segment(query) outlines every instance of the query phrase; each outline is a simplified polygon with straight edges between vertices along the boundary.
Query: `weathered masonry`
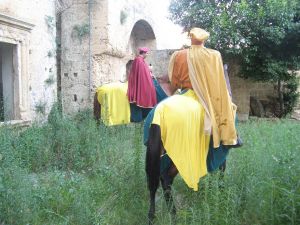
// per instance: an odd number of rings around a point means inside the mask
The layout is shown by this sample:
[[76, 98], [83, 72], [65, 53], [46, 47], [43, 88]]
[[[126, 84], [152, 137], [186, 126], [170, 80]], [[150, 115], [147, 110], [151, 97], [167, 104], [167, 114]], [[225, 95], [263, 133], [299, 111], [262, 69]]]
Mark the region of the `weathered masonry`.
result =
[[56, 66], [55, 53], [56, 49], [55, 36], [55, 5], [53, 0], [41, 1], [30, 0], [26, 1], [16, 0], [12, 1], [8, 0], [2, 0], [0, 3], [0, 121], [20, 122], [25, 123], [35, 118], [42, 119], [46, 117], [56, 99]]
[[127, 62], [135, 57], [137, 48], [141, 46], [148, 46], [152, 50], [156, 50], [156, 43], [155, 24], [153, 21], [153, 16], [150, 12], [147, 1], [134, 1], [130, 0], [122, 1], [95, 0], [91, 1], [85, 1], [77, 1], [61, 13], [61, 85], [63, 105], [63, 109], [65, 113], [71, 113], [76, 112], [91, 106], [91, 101], [96, 87], [104, 83], [120, 80], [124, 79], [126, 70], [125, 66]]
[[29, 76], [28, 72], [29, 42], [29, 36], [34, 25], [2, 14], [0, 14], [0, 22], [2, 25], [0, 40], [0, 91], [0, 99], [2, 108], [0, 117], [4, 120], [27, 120], [29, 115], [28, 92], [28, 82]]

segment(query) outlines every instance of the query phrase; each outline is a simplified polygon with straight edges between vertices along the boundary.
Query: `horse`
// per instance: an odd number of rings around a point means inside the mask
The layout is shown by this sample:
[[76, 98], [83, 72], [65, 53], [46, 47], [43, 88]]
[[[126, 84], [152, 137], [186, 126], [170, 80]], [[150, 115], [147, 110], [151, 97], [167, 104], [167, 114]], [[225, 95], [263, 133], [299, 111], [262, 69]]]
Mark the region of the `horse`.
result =
[[[167, 130], [162, 126], [168, 126], [166, 122], [169, 118], [168, 115], [172, 118], [178, 118], [182, 117], [175, 106], [174, 107], [170, 104], [166, 105], [167, 101], [172, 101], [172, 98], [176, 98], [176, 95], [170, 97], [165, 101], [157, 106], [161, 108], [166, 107], [171, 114], [165, 114], [162, 117], [163, 122], [159, 125], [152, 122], [154, 115], [156, 109], [153, 109], [149, 114], [145, 121], [144, 128], [144, 143], [147, 147], [146, 154], [146, 171], [148, 188], [150, 193], [150, 205], [148, 215], [149, 224], [152, 224], [155, 216], [155, 195], [160, 183], [162, 187], [164, 195], [168, 208], [171, 213], [173, 220], [176, 213], [176, 208], [173, 203], [173, 199], [171, 191], [171, 187], [174, 179], [179, 172], [171, 158], [166, 155], [166, 150], [162, 141], [162, 128], [165, 129], [163, 133], [167, 136], [174, 127]], [[226, 159], [230, 148], [240, 147], [242, 143], [238, 137], [238, 144], [233, 146], [225, 146], [221, 144], [217, 149], [213, 147], [212, 138], [210, 138], [206, 161], [207, 171], [212, 172], [218, 169], [221, 171], [221, 179], [223, 178], [226, 167]], [[176, 125], [176, 129], [180, 130], [186, 125], [179, 122]], [[195, 112], [199, 111], [199, 108], [194, 107], [187, 109]], [[197, 129], [192, 137], [199, 135], [199, 129]], [[188, 98], [184, 101], [190, 101]], [[184, 104], [182, 107], [187, 108]], [[169, 148], [173, 148], [173, 146], [169, 146]], [[184, 119], [182, 123], [185, 123]]]
[[[172, 88], [167, 75], [163, 75], [158, 77], [153, 77], [153, 82], [156, 90], [156, 94], [158, 102], [173, 94], [174, 90]], [[99, 101], [98, 96], [98, 92], [95, 92], [93, 103], [93, 112], [95, 120], [100, 121], [101, 117], [101, 104]], [[127, 83], [117, 82], [115, 86], [115, 91], [119, 91], [119, 95], [122, 95], [122, 99], [124, 100], [123, 105], [127, 106], [130, 108], [129, 102], [125, 99], [127, 99], [126, 91], [123, 87], [128, 84]], [[122, 108], [121, 108], [117, 110], [124, 110], [126, 109]], [[130, 118], [130, 122], [136, 122], [131, 119]], [[126, 117], [125, 119], [124, 117], [122, 121], [126, 121]], [[109, 84], [105, 84], [108, 85], [113, 85], [113, 83]], [[105, 94], [109, 95], [109, 92]], [[122, 88], [124, 90], [119, 90]], [[127, 120], [129, 123], [128, 119]]]

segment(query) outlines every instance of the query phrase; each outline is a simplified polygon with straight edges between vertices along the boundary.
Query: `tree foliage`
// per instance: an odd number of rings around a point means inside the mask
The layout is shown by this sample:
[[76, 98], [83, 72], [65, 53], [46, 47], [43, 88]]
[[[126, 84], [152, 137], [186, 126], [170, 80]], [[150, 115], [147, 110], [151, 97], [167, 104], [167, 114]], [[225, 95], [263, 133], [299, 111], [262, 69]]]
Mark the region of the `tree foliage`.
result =
[[284, 89], [279, 88], [279, 99], [289, 99], [285, 104], [290, 104], [283, 113], [284, 114], [291, 110], [297, 98], [295, 86], [297, 82], [294, 71], [299, 70], [300, 48], [300, 4], [299, 0], [202, 0], [172, 0], [170, 6], [171, 18], [174, 22], [183, 26], [186, 31], [192, 27], [197, 26], [207, 30], [212, 34], [207, 45], [219, 50], [225, 58], [233, 58], [237, 59], [241, 68], [240, 75], [245, 78], [249, 78], [260, 81], [269, 81], [278, 83], [280, 87], [282, 83], [286, 84]]

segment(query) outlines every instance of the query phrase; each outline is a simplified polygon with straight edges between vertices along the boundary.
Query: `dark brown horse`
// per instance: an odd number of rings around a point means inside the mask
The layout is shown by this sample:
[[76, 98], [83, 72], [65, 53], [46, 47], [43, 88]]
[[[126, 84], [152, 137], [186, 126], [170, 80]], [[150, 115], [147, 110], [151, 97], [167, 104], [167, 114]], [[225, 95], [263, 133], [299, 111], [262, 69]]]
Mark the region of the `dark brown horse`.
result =
[[161, 139], [161, 133], [160, 126], [156, 125], [157, 124], [152, 124], [149, 131], [149, 138], [147, 143], [146, 162], [146, 169], [148, 188], [150, 192], [150, 206], [148, 214], [149, 224], [152, 224], [153, 220], [155, 216], [155, 198], [156, 192], [159, 186], [159, 180], [161, 183], [165, 199], [169, 210], [173, 217], [176, 213], [176, 209], [173, 203], [173, 200], [171, 192], [171, 186], [175, 177], [178, 173], [176, 166], [172, 163], [168, 170], [161, 174], [160, 170], [161, 158], [164, 152], [166, 152], [163, 146]]
[[[161, 137], [161, 130], [160, 126], [152, 123], [149, 129], [149, 134], [147, 143], [146, 162], [146, 170], [148, 187], [150, 194], [150, 206], [148, 214], [149, 224], [153, 224], [153, 220], [155, 216], [155, 195], [160, 183], [162, 187], [167, 206], [172, 216], [173, 221], [175, 219], [176, 210], [171, 191], [171, 187], [174, 179], [178, 173], [178, 171], [176, 167], [169, 157], [169, 165], [166, 170], [161, 170], [162, 161], [165, 156], [166, 151], [164, 148]], [[214, 149], [211, 141], [207, 161], [207, 167], [209, 172], [213, 171], [217, 168], [221, 170], [221, 178], [222, 180], [226, 165], [226, 157], [228, 153], [229, 148], [222, 146], [218, 149]]]
[[[148, 187], [150, 194], [150, 206], [148, 214], [149, 224], [152, 224], [155, 216], [155, 195], [160, 183], [162, 187], [164, 195], [168, 208], [171, 213], [173, 220], [176, 213], [176, 209], [173, 203], [173, 199], [171, 191], [171, 187], [174, 179], [178, 173], [178, 171], [176, 167], [170, 158], [168, 158], [169, 162], [167, 169], [161, 170], [162, 161], [165, 156], [166, 151], [164, 148], [161, 137], [161, 129], [159, 125], [153, 124], [149, 120], [151, 113], [154, 114], [154, 109], [146, 119], [144, 127], [144, 133], [148, 132], [148, 136], [144, 142], [147, 147], [146, 158], [146, 170]], [[233, 146], [225, 146], [221, 145], [218, 149], [213, 148], [212, 139], [210, 143], [209, 150], [207, 158], [207, 167], [209, 173], [217, 169], [221, 170], [221, 179], [223, 178], [226, 167], [226, 157], [229, 152], [229, 148], [236, 148], [242, 146], [242, 141], [238, 136], [238, 143]], [[230, 96], [231, 96], [231, 90], [226, 66], [226, 68], [224, 68], [225, 74], [224, 74]], [[176, 128], [180, 130], [180, 127]], [[164, 119], [169, 119], [165, 117]]]

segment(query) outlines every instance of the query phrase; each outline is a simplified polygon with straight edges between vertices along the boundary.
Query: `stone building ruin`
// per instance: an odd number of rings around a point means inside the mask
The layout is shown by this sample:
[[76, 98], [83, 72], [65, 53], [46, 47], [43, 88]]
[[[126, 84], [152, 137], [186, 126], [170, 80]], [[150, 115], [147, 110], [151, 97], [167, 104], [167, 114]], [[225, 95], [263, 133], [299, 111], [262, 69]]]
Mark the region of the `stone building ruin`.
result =
[[50, 19], [55, 17], [55, 9], [53, 1], [27, 1], [17, 0], [13, 1], [7, 0], [1, 0], [0, 3], [0, 90], [0, 121], [18, 121], [27, 122], [32, 120], [40, 112], [44, 114], [48, 113], [54, 101], [56, 101], [56, 84], [55, 80], [56, 74], [56, 61], [54, 55], [56, 50], [55, 37], [55, 21]]
[[[158, 76], [166, 74], [170, 56], [174, 50], [164, 46], [162, 40], [162, 36], [169, 35], [168, 31], [162, 32], [160, 19], [155, 15], [155, 11], [147, 0], [8, 0], [0, 0], [0, 121], [13, 121], [25, 123], [37, 119], [45, 120], [53, 104], [57, 101], [61, 102], [64, 114], [71, 114], [92, 107], [92, 100], [96, 88], [102, 84], [114, 81], [124, 80], [127, 62], [135, 57], [137, 47], [146, 46], [151, 49], [151, 54], [147, 61], [153, 65], [154, 74]], [[238, 105], [239, 118], [243, 120], [248, 119], [250, 108], [250, 95], [266, 101], [269, 96], [275, 96], [274, 86], [261, 83], [253, 83], [241, 79], [236, 76], [238, 68], [233, 63], [229, 63], [229, 74], [233, 91], [234, 102]]]
[[[135, 57], [137, 48], [143, 46], [148, 46], [152, 51], [156, 50], [156, 39], [154, 23], [150, 14], [144, 13], [152, 11], [147, 8], [147, 4], [139, 4], [148, 1], [107, 1], [94, 0], [92, 1], [78, 1], [83, 4], [73, 4], [61, 14], [61, 87], [63, 106], [63, 111], [69, 114], [91, 106], [91, 99], [96, 88], [101, 84], [124, 79], [126, 70], [125, 66], [127, 62]], [[83, 35], [85, 26], [91, 28]]]

